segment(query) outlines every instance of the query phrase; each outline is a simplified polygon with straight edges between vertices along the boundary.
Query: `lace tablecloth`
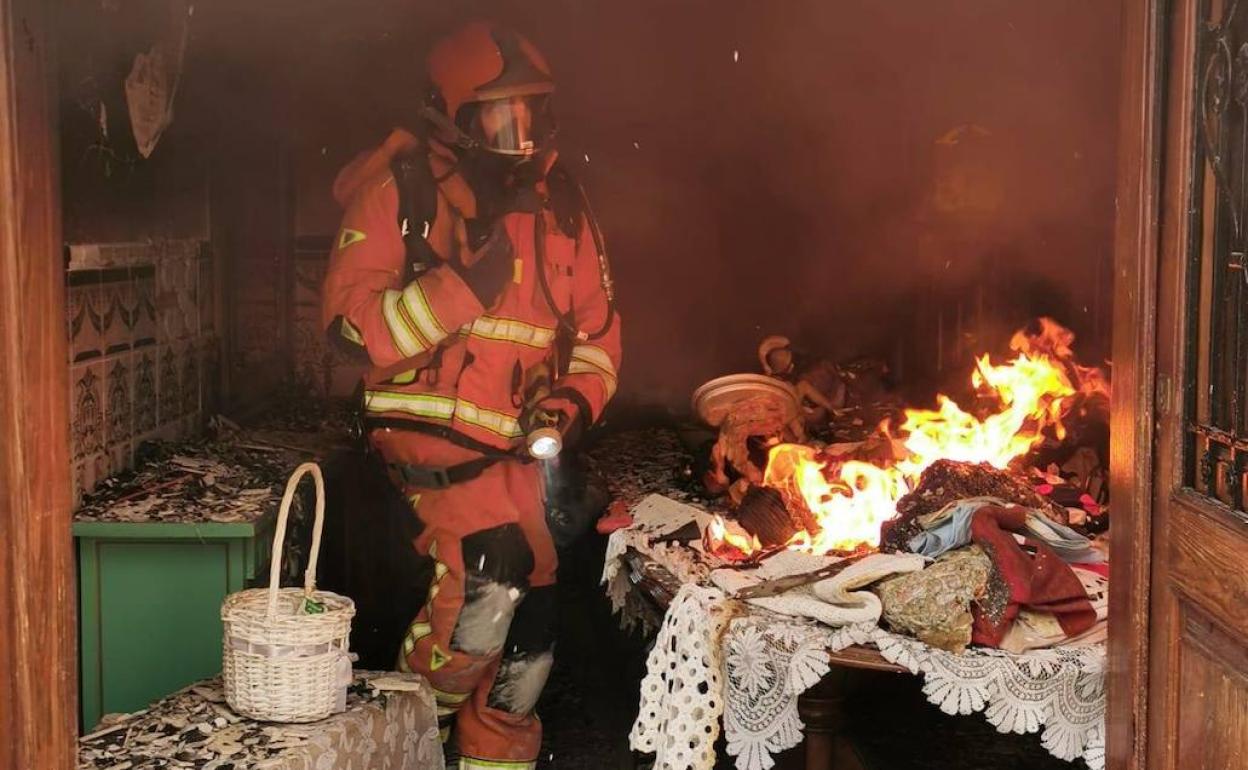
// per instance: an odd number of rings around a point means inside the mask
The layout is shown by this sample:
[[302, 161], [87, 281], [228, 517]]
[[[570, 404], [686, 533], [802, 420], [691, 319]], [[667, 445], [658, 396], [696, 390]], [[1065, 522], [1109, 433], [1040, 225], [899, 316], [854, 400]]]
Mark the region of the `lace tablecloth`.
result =
[[1104, 768], [1105, 653], [1103, 644], [1037, 650], [1021, 654], [973, 648], [958, 656], [867, 623], [839, 628], [767, 612], [728, 598], [722, 590], [706, 584], [709, 570], [691, 549], [671, 543], [652, 545], [652, 541], [680, 526], [678, 522], [662, 523], [647, 513], [645, 500], [633, 507], [640, 527], [616, 531], [610, 538], [603, 579], [615, 609], [631, 622], [629, 580], [620, 560], [630, 547], [668, 568], [683, 584], [667, 611], [647, 663], [647, 673], [642, 683], [640, 712], [629, 738], [634, 749], [656, 754], [655, 770], [712, 770], [715, 760], [714, 745], [723, 727], [728, 753], [735, 758], [737, 770], [766, 770], [774, 765], [773, 754], [801, 743], [803, 726], [797, 711], [797, 697], [820, 680], [830, 669], [828, 654], [856, 644], [875, 646], [885, 659], [924, 677], [923, 691], [929, 701], [950, 715], [980, 713], [1001, 732], [1040, 733], [1043, 747], [1065, 761], [1082, 758], [1092, 770]]

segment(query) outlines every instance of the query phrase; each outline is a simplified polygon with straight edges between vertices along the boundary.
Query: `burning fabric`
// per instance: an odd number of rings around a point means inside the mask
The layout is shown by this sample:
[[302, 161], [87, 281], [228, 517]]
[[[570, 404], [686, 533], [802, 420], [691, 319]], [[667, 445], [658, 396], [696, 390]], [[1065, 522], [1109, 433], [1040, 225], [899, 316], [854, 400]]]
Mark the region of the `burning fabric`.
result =
[[1068, 518], [1065, 510], [1043, 497], [1022, 477], [996, 469], [986, 463], [972, 464], [947, 460], [939, 460], [923, 471], [915, 489], [898, 500], [895, 507], [897, 515], [881, 523], [881, 547], [887, 550], [904, 550], [909, 542], [922, 528], [918, 520], [963, 500], [989, 497], [1036, 510], [1056, 522], [1065, 524]]
[[[940, 559], [933, 566], [886, 580], [887, 569], [855, 588], [875, 583], [885, 623], [945, 649], [961, 650], [971, 643], [1002, 647], [1019, 617], [1046, 631], [1008, 642], [1025, 649], [1042, 637], [1050, 640], [1079, 636], [1099, 620], [1083, 580], [1069, 564], [1104, 571], [1105, 554], [1088, 538], [1087, 517], [1102, 515], [1101, 501], [1088, 494], [1099, 469], [1099, 454], [1090, 447], [1065, 448], [1069, 425], [1103, 413], [1109, 386], [1103, 373], [1073, 361], [1073, 334], [1049, 319], [1040, 319], [1033, 331], [1019, 331], [1009, 343], [1016, 357], [999, 365], [983, 354], [969, 377], [977, 399], [976, 408], [966, 409], [942, 393], [934, 410], [906, 408], [899, 426], [885, 419], [870, 439], [849, 444], [797, 443], [789, 416], [802, 415], [802, 428], [818, 436], [821, 427], [810, 418], [829, 419], [847, 391], [832, 386], [829, 366], [794, 368], [774, 337], [767, 355], [760, 355], [765, 371], [796, 378], [800, 411], [770, 393], [740, 399], [740, 413], [721, 414], [717, 466], [737, 471], [730, 497], [736, 508], [728, 518], [716, 516], [702, 532], [701, 549], [718, 563], [738, 565], [716, 573], [719, 587], [736, 592], [795, 562], [791, 552], [830, 557], [886, 551]], [[790, 595], [757, 602], [776, 611], [817, 617], [846, 617], [827, 608], [826, 596], [847, 594], [832, 580], [812, 580]], [[1041, 469], [1024, 470], [1032, 459], [1043, 454], [1063, 460]], [[820, 375], [802, 383], [803, 371]]]
[[[1067, 435], [1066, 419], [1075, 411], [1086, 414], [1089, 402], [1104, 401], [1109, 387], [1102, 371], [1075, 363], [1071, 349], [1073, 334], [1049, 319], [1040, 319], [1036, 333], [1017, 332], [1009, 345], [1018, 355], [1004, 364], [994, 365], [987, 354], [977, 360], [970, 381], [983, 406], [972, 413], [942, 393], [936, 410], [908, 409], [898, 429], [885, 420], [873, 440], [851, 445], [815, 445], [784, 442], [784, 412], [762, 396], [741, 400], [742, 416], [726, 415], [717, 452], [738, 474], [733, 502], [745, 503], [751, 484], [778, 491], [793, 524], [791, 533], [776, 514], [774, 499], [752, 494], [741, 521], [748, 528], [757, 518], [761, 546], [789, 545], [821, 554], [882, 547], [898, 551], [918, 531], [912, 520], [961, 498], [989, 495], [1038, 510], [1059, 524], [1068, 524], [1066, 509], [1039, 494], [1027, 478], [1013, 472], [1033, 450], [1047, 442], [1061, 442]], [[759, 453], [769, 445], [766, 462], [760, 473]]]
[[[787, 505], [786, 490], [755, 484], [734, 512], [693, 489], [695, 458], [672, 430], [654, 429], [614, 435], [591, 450], [591, 458], [627, 511], [629, 524], [610, 533], [602, 580], [623, 624], [657, 630], [629, 743], [638, 751], [656, 752], [656, 766], [709, 769], [716, 764], [714, 746], [722, 728], [727, 750], [741, 770], [770, 766], [774, 754], [801, 741], [796, 699], [828, 670], [828, 655], [854, 647], [852, 658], [872, 654], [924, 677], [924, 696], [947, 713], [981, 712], [999, 731], [1040, 731], [1045, 747], [1065, 760], [1087, 757], [1090, 767], [1099, 768], [1104, 708], [1104, 650], [1107, 584], [1098, 552], [1081, 533], [1052, 521], [1043, 511], [1000, 497], [980, 496], [938, 503], [941, 472], [972, 479], [948, 494], [989, 490], [1047, 504], [1047, 496], [1030, 487], [1027, 475], [973, 463], [934, 463], [926, 475], [932, 495], [916, 495], [916, 536], [896, 554], [857, 544], [855, 554], [820, 553], [804, 543], [803, 514]], [[905, 446], [886, 437], [861, 446], [795, 446], [791, 456], [819, 469], [858, 462], [885, 469]], [[1080, 487], [1079, 477], [1056, 479], [1048, 466], [1033, 481]]]

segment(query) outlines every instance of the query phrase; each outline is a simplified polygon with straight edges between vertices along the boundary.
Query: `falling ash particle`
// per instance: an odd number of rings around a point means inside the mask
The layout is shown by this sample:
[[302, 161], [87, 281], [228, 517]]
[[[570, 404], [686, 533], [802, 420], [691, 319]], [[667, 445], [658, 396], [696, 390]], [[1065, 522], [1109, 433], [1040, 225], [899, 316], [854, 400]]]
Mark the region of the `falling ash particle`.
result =
[[734, 49], [732, 56], [734, 63], [738, 63], [740, 58], [739, 50]]

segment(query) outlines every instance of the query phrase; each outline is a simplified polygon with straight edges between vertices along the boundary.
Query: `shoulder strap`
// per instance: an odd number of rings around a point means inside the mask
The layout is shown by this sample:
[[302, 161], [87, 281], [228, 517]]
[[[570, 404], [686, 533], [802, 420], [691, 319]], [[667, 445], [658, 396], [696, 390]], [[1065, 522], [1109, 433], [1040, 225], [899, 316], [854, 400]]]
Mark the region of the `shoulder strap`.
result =
[[437, 181], [433, 176], [427, 155], [421, 151], [396, 154], [390, 164], [399, 198], [397, 224], [405, 246], [408, 267], [407, 276], [408, 281], [440, 261], [432, 247], [426, 239], [437, 213]]
[[552, 211], [558, 228], [565, 236], [575, 239], [580, 236], [582, 219], [585, 212], [585, 206], [580, 187], [562, 163], [556, 162], [547, 174], [546, 182]]

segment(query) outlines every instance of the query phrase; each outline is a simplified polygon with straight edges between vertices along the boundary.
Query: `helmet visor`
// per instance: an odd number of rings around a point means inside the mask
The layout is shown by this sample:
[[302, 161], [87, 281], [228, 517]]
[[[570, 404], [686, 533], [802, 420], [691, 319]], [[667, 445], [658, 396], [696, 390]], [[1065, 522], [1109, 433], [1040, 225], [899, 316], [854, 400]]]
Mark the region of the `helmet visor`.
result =
[[541, 93], [478, 102], [468, 132], [482, 147], [492, 152], [506, 155], [525, 156], [531, 155], [545, 148], [555, 135], [555, 123], [550, 103], [550, 93]]

